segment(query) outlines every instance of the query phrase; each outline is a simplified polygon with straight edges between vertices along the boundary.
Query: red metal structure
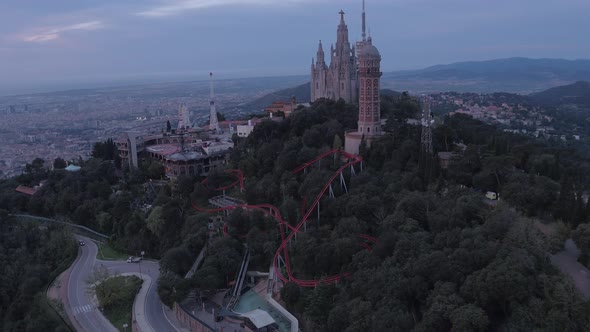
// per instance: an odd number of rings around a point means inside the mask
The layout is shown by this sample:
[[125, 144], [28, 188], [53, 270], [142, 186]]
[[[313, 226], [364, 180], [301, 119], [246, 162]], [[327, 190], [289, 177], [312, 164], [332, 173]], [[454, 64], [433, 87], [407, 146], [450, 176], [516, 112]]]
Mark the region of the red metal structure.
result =
[[[364, 240], [366, 240], [372, 243], [373, 244], [377, 244], [378, 240], [377, 238], [370, 236], [366, 234], [359, 234], [358, 237]], [[370, 252], [371, 252], [373, 248], [372, 248], [370, 244], [363, 242], [360, 244], [365, 248]]]
[[[298, 279], [292, 274], [287, 247], [290, 240], [295, 236], [296, 232], [292, 232], [286, 236], [281, 231], [282, 242], [275, 254], [273, 262], [275, 273], [283, 282], [292, 282], [303, 287], [315, 287], [321, 283], [328, 284], [332, 284], [349, 275], [349, 272], [327, 277], [320, 279], [306, 280]], [[338, 177], [349, 167], [362, 163], [362, 157], [339, 150], [333, 149], [324, 153], [310, 161], [305, 163], [294, 170], [293, 173], [298, 173], [328, 157], [340, 155], [346, 158], [347, 162], [337, 170], [334, 173], [317, 196], [313, 203], [309, 206], [306, 213], [296, 227], [296, 231], [300, 231], [301, 227], [308, 221], [311, 215], [318, 205], [321, 199], [329, 188], [334, 180]], [[283, 276], [280, 268], [281, 252], [282, 254], [287, 276]]]
[[[362, 158], [338, 149], [334, 149], [326, 152], [296, 168], [292, 173], [298, 173], [318, 163], [323, 159], [330, 157], [336, 158], [338, 156], [344, 157], [346, 161], [345, 164], [335, 171], [313, 202], [307, 209], [304, 215], [297, 225], [293, 226], [283, 219], [278, 208], [269, 204], [263, 204], [253, 205], [243, 204], [213, 209], [207, 209], [199, 208], [193, 201], [192, 204], [194, 209], [201, 212], [217, 212], [236, 209], [236, 208], [255, 209], [259, 210], [272, 217], [278, 222], [281, 238], [281, 243], [274, 256], [273, 263], [274, 269], [277, 276], [282, 282], [292, 282], [302, 287], [315, 287], [321, 284], [330, 284], [338, 282], [342, 278], [349, 276], [350, 272], [346, 272], [336, 275], [330, 276], [320, 279], [310, 279], [306, 280], [297, 278], [292, 274], [289, 257], [288, 249], [288, 245], [295, 235], [300, 232], [302, 227], [307, 223], [315, 209], [318, 208], [320, 201], [329, 189], [332, 194], [331, 185], [336, 178], [342, 177], [343, 172], [350, 167], [352, 175], [354, 172], [354, 166], [360, 164], [362, 169]], [[243, 174], [238, 170], [228, 170], [237, 175], [239, 180], [230, 185], [215, 190], [223, 190], [231, 188], [239, 183], [243, 191]], [[373, 243], [377, 243], [377, 239], [371, 236], [364, 234], [360, 234], [359, 237]], [[373, 248], [368, 244], [364, 242], [360, 244], [369, 251]], [[286, 275], [283, 275], [281, 269], [281, 261], [286, 271]], [[285, 232], [286, 227], [292, 231], [287, 234]], [[228, 232], [225, 228], [224, 234]]]

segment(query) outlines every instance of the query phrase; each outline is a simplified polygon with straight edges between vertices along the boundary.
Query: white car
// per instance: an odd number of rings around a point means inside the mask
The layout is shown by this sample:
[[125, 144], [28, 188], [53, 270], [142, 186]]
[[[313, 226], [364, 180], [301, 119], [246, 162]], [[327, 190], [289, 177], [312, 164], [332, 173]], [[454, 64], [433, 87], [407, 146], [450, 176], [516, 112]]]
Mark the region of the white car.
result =
[[129, 256], [127, 260], [127, 263], [138, 263], [140, 262], [142, 258], [140, 257]]

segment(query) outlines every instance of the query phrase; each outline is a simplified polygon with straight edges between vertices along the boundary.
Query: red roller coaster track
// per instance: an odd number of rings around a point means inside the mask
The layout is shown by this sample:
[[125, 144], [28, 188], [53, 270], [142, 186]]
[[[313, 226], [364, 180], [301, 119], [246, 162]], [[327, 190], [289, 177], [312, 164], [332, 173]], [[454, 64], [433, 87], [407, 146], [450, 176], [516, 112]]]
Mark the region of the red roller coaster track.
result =
[[[238, 169], [229, 169], [224, 172], [229, 173], [235, 175], [237, 179], [236, 181], [228, 185], [222, 187], [214, 188], [209, 188], [209, 190], [216, 191], [221, 191], [229, 189], [239, 184], [240, 186], [241, 191], [244, 191], [244, 176], [242, 171]], [[208, 178], [206, 178], [200, 183], [207, 186], [208, 182]]]
[[[256, 205], [242, 204], [212, 209], [205, 209], [199, 207], [192, 201], [192, 205], [195, 210], [201, 212], [213, 213], [218, 212], [237, 209], [237, 208], [257, 210], [261, 211], [267, 215], [272, 217], [281, 225], [285, 225], [294, 232], [298, 232], [298, 230], [283, 219], [279, 211], [276, 207], [269, 204], [260, 204]], [[227, 235], [227, 232], [224, 231], [224, 234]]]
[[[335, 149], [326, 152], [296, 168], [292, 173], [297, 173], [319, 162], [326, 157], [339, 155], [345, 158], [347, 162], [337, 170], [334, 173], [317, 196], [312, 205], [308, 207], [307, 211], [297, 225], [294, 227], [282, 218], [279, 210], [275, 206], [268, 204], [250, 205], [244, 204], [214, 209], [207, 209], [199, 208], [193, 201], [192, 204], [195, 210], [202, 212], [216, 212], [237, 209], [235, 208], [257, 209], [274, 218], [278, 223], [282, 242], [275, 253], [273, 261], [273, 265], [276, 275], [284, 282], [292, 282], [302, 287], [315, 287], [321, 284], [332, 284], [349, 275], [350, 273], [346, 272], [336, 275], [330, 276], [320, 279], [316, 279], [306, 280], [297, 278], [292, 274], [287, 246], [296, 233], [300, 232], [301, 227], [306, 223], [324, 195], [335, 179], [343, 173], [346, 169], [362, 162], [362, 158], [358, 156], [339, 150]], [[216, 188], [216, 190], [223, 190], [231, 188], [239, 183], [243, 191], [243, 175], [241, 171], [237, 170], [227, 170], [237, 175], [238, 180], [231, 185], [220, 188]], [[359, 237], [373, 243], [377, 243], [377, 239], [371, 236], [364, 234], [360, 234]], [[287, 276], [283, 275], [280, 268], [280, 260], [284, 261], [284, 265], [286, 269]], [[366, 243], [360, 244], [369, 251], [372, 249], [370, 245]], [[291, 230], [287, 236], [285, 233], [285, 227]], [[281, 252], [284, 258], [281, 260]], [[206, 184], [206, 180], [202, 182]]]

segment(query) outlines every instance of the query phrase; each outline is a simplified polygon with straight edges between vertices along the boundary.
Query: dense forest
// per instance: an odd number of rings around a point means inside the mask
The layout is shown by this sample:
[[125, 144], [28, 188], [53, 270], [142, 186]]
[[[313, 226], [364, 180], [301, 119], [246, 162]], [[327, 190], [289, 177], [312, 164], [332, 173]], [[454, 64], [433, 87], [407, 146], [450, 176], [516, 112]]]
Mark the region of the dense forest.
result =
[[8, 216], [6, 210], [1, 210], [0, 215], [0, 264], [2, 271], [0, 278], [0, 331], [70, 331], [55, 310], [51, 308], [45, 293], [46, 287], [54, 278], [71, 264], [76, 256], [77, 246], [71, 233], [62, 228], [48, 227], [13, 221]]
[[[337, 284], [309, 289], [287, 283], [280, 295], [308, 331], [375, 331], [394, 330], [440, 331], [499, 330], [558, 330], [577, 331], [590, 329], [590, 306], [548, 260], [550, 253], [561, 250], [564, 239], [571, 235], [583, 251], [581, 262], [587, 264], [590, 251], [590, 207], [583, 198], [590, 185], [589, 162], [572, 150], [505, 132], [465, 116], [446, 117], [441, 125], [433, 129], [433, 150], [453, 152], [448, 169], [442, 168], [436, 154], [425, 154], [420, 145], [420, 127], [408, 125], [406, 120], [419, 114], [420, 105], [407, 94], [382, 96], [382, 117], [387, 119], [386, 134], [369, 147], [362, 145], [363, 170], [353, 177], [348, 174], [349, 193], [336, 190], [335, 198], [323, 198], [320, 219], [311, 221], [290, 248], [292, 270], [298, 278], [320, 278], [348, 271], [349, 275]], [[242, 256], [243, 243], [247, 243], [253, 254], [252, 264], [255, 269], [266, 270], [281, 240], [274, 220], [261, 214], [236, 210], [226, 219], [230, 236], [219, 236], [207, 241], [212, 215], [195, 211], [190, 201], [204, 207], [209, 197], [216, 194], [198, 178], [181, 177], [153, 188], [147, 179], [160, 179], [164, 171], [157, 163], [144, 162], [139, 169], [120, 176], [110, 142], [98, 146], [92, 159], [84, 163], [81, 172], [47, 171], [41, 159], [33, 161], [22, 176], [0, 182], [0, 208], [45, 216], [64, 218], [113, 236], [112, 245], [131, 254], [144, 249], [149, 257], [160, 258], [163, 275], [158, 285], [161, 299], [169, 305], [195, 286], [203, 290], [223, 288], [234, 278]], [[246, 177], [245, 193], [229, 192], [251, 204], [266, 203], [278, 206], [284, 218], [294, 225], [301, 219], [303, 201], [312, 202], [340, 161], [328, 162], [305, 174], [294, 175], [291, 170], [331, 148], [341, 148], [345, 130], [356, 127], [357, 109], [351, 104], [322, 100], [280, 122], [263, 121], [247, 139], [237, 139], [227, 168], [240, 168]], [[209, 247], [203, 265], [191, 279], [181, 279], [203, 246]], [[18, 184], [34, 185], [45, 183], [31, 199], [13, 191]], [[357, 233], [374, 235], [379, 241], [369, 250], [360, 243]], [[537, 222], [558, 225], [556, 235], [544, 236], [536, 226]], [[482, 198], [486, 190], [500, 193], [501, 201], [491, 206]]]
[[[508, 133], [464, 116], [446, 118], [444, 124], [434, 129], [434, 146], [437, 151], [453, 150], [456, 154], [448, 170], [440, 169], [438, 158], [422, 153], [420, 146], [420, 128], [406, 125], [406, 119], [418, 111], [419, 106], [405, 94], [398, 99], [384, 99], [383, 114], [388, 120], [386, 130], [390, 133], [361, 152], [365, 160], [365, 168], [361, 174], [351, 179], [350, 193], [322, 200], [321, 222], [312, 222], [307, 232], [298, 236], [291, 253], [291, 264], [299, 278], [319, 278], [344, 272], [351, 272], [351, 277], [335, 286], [301, 289], [290, 282], [282, 291], [283, 298], [310, 330], [335, 331], [432, 330], [582, 330], [590, 328], [588, 317], [590, 306], [579, 298], [571, 283], [562, 278], [549, 261], [548, 255], [551, 250], [560, 250], [564, 237], [545, 238], [528, 217], [563, 221], [566, 228], [587, 228], [589, 206], [584, 204], [581, 193], [588, 185], [588, 163], [569, 150], [564, 151]], [[330, 164], [302, 176], [294, 176], [291, 170], [331, 147], [340, 146], [344, 130], [355, 126], [355, 112], [347, 104], [320, 102], [281, 123], [268, 122], [258, 127], [234, 153], [233, 163], [247, 174], [247, 196], [248, 203], [271, 203], [279, 206], [289, 221], [298, 221], [301, 216], [299, 209], [302, 200], [311, 201], [329, 177]], [[358, 244], [357, 233], [377, 235], [379, 242], [370, 253]], [[499, 192], [504, 199], [493, 210], [482, 200], [484, 191]]]

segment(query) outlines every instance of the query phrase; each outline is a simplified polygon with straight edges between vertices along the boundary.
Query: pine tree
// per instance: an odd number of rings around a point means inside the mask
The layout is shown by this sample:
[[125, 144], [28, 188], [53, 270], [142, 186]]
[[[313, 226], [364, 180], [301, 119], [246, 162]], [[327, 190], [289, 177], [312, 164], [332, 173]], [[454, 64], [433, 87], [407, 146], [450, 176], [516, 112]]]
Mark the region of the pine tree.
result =
[[568, 223], [572, 222], [574, 218], [576, 207], [576, 199], [573, 184], [569, 175], [565, 173], [562, 177], [560, 185], [560, 191], [557, 204], [557, 208], [555, 214], [557, 218], [559, 218]]
[[369, 150], [364, 134], [361, 139], [361, 142], [359, 146], [359, 155], [361, 156], [366, 160], [368, 156], [368, 150]]
[[334, 137], [333, 143], [332, 145], [333, 149], [337, 149], [338, 150], [342, 149], [343, 143], [342, 145], [342, 141], [338, 134], [337, 133]]

